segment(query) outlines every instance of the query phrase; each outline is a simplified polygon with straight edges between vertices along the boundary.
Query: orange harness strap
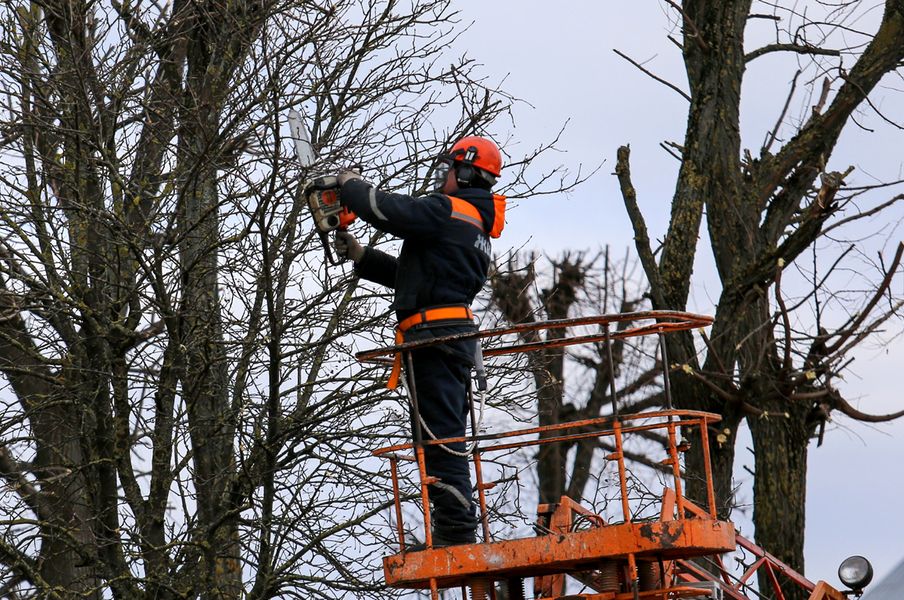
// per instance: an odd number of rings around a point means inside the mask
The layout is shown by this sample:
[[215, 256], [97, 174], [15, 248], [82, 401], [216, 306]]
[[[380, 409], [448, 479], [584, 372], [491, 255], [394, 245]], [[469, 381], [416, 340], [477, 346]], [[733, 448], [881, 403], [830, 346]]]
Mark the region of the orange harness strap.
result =
[[[427, 322], [473, 320], [473, 313], [469, 307], [458, 305], [423, 309], [400, 322], [395, 331], [395, 345], [404, 344], [404, 332], [413, 327]], [[402, 360], [402, 352], [395, 354], [392, 368], [387, 385], [387, 389], [397, 389], [401, 372]]]

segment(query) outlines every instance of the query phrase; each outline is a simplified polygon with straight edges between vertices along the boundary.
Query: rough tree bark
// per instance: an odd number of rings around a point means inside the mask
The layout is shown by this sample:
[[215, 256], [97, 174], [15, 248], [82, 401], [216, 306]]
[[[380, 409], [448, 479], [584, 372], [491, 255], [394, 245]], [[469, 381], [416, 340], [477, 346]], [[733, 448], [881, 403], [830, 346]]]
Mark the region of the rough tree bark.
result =
[[[686, 309], [703, 211], [722, 288], [704, 361], [698, 361], [691, 335], [671, 336], [669, 350], [673, 364], [683, 367], [674, 371], [675, 400], [681, 407], [714, 411], [723, 414], [722, 431], [711, 437], [716, 487], [723, 516], [730, 511], [734, 436], [741, 421], [747, 417], [753, 437], [756, 466], [754, 512], [757, 539], [776, 556], [802, 571], [807, 446], [821, 420], [813, 418], [815, 404], [853, 414], [831, 386], [832, 369], [841, 363], [839, 351], [873, 326], [855, 318], [831, 334], [812, 333], [802, 342], [793, 342], [779, 291], [770, 299], [769, 289], [778, 287], [782, 271], [815, 243], [833, 217], [837, 220], [840, 203], [834, 199], [849, 172], [824, 172], [844, 127], [883, 77], [899, 68], [904, 57], [904, 1], [888, 0], [879, 27], [850, 69], [841, 71], [833, 98], [824, 96], [781, 148], [771, 152], [774, 134], [754, 159], [741, 147], [740, 124], [741, 87], [748, 61], [773, 51], [788, 50], [804, 55], [839, 56], [840, 51], [797, 40], [744, 54], [745, 30], [751, 17], [751, 0], [704, 1], [669, 2], [683, 26], [682, 47], [689, 93], [688, 119], [669, 225], [658, 260], [654, 257], [630, 177], [628, 147], [619, 148], [617, 168], [626, 207], [634, 226], [638, 252], [650, 283], [654, 308]], [[791, 354], [802, 355], [831, 339], [832, 352], [823, 353], [818, 362], [825, 377], [816, 382], [801, 373], [814, 366], [795, 365]], [[689, 461], [689, 494], [700, 494], [693, 475], [701, 467]], [[884, 280], [864, 306], [867, 311], [888, 287]], [[787, 598], [800, 598], [800, 591], [789, 589]], [[776, 21], [789, 16], [777, 7]], [[898, 256], [886, 271], [895, 272]]]

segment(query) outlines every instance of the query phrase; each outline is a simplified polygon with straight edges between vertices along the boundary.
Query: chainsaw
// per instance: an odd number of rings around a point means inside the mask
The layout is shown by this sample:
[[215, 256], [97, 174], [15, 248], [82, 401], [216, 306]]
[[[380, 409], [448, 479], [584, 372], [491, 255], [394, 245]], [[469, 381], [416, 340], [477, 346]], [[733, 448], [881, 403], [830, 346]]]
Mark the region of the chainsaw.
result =
[[[337, 175], [324, 175], [305, 180], [301, 189], [312, 215], [327, 258], [330, 264], [337, 265], [341, 262], [336, 260], [330, 251], [328, 235], [332, 230], [345, 230], [356, 219], [356, 215], [340, 204], [340, 187]], [[300, 114], [293, 109], [289, 111], [289, 120], [290, 130], [295, 143], [296, 156], [301, 166], [307, 171], [317, 162], [317, 155], [311, 143], [307, 128], [303, 124]], [[359, 166], [356, 170], [361, 171]]]

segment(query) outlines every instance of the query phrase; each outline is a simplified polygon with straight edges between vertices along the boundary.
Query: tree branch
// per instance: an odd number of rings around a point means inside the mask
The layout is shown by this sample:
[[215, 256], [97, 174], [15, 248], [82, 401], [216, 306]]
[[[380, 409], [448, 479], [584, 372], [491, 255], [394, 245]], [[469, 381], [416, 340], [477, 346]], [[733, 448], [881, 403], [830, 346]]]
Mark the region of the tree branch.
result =
[[685, 32], [685, 38], [689, 37], [695, 40], [701, 50], [708, 51], [710, 47], [704, 39], [700, 30], [693, 19], [688, 14], [684, 7], [672, 0], [665, 0], [665, 2], [680, 13], [685, 24], [690, 31], [690, 33]]
[[791, 369], [791, 346], [792, 344], [790, 319], [787, 307], [782, 294], [781, 287], [781, 282], [783, 270], [783, 263], [779, 261], [776, 265], [776, 269], [774, 281], [775, 287], [774, 292], [776, 301], [782, 321], [784, 333], [784, 356], [782, 364], [782, 368], [787, 371]]
[[853, 67], [827, 110], [822, 114], [814, 114], [795, 137], [782, 148], [770, 165], [769, 173], [764, 174], [759, 192], [762, 197], [770, 197], [792, 172], [808, 167], [812, 168], [829, 155], [846, 123], [853, 112], [874, 88], [886, 73], [896, 69], [904, 56], [904, 7], [898, 1], [886, 3], [886, 11], [878, 31]]
[[650, 242], [644, 218], [637, 204], [636, 191], [631, 180], [629, 159], [630, 155], [630, 149], [628, 145], [619, 147], [617, 154], [617, 161], [615, 174], [618, 178], [624, 202], [635, 233], [634, 238], [639, 257], [650, 284], [651, 296], [654, 303], [654, 308], [666, 308], [658, 266], [650, 246]]
[[30, 583], [39, 589], [41, 593], [41, 597], [51, 598], [62, 600], [61, 596], [41, 577], [39, 570], [39, 566], [35, 560], [23, 554], [17, 549], [9, 545], [4, 539], [0, 539], [0, 562], [5, 564], [22, 579]]
[[886, 422], [904, 417], [904, 410], [894, 413], [883, 415], [873, 415], [859, 411], [848, 403], [840, 394], [835, 394], [834, 397], [838, 409], [845, 415], [858, 421], [874, 423]]
[[747, 53], [744, 58], [746, 64], [757, 58], [766, 54], [777, 52], [792, 52], [800, 54], [818, 55], [839, 56], [842, 54], [839, 50], [821, 48], [807, 44], [781, 43], [777, 43], [767, 45]]
[[796, 230], [786, 237], [777, 248], [764, 250], [740, 275], [737, 279], [726, 286], [731, 288], [732, 293], [740, 297], [755, 285], [766, 285], [774, 276], [775, 266], [780, 259], [786, 264], [790, 264], [819, 236], [824, 222], [838, 209], [834, 199], [845, 178], [854, 168], [850, 167], [843, 173], [836, 172], [824, 173], [822, 177], [822, 185], [813, 203], [803, 211], [802, 221]]
[[792, 80], [790, 88], [783, 107], [778, 118], [773, 128], [769, 133], [761, 149], [761, 155], [764, 155], [768, 152], [776, 138], [779, 130], [783, 122], [791, 101], [796, 90], [797, 81], [802, 71], [797, 70]]
[[900, 194], [876, 206], [869, 210], [852, 215], [834, 222], [829, 226], [823, 229], [822, 236], [837, 228], [854, 221], [872, 216], [881, 212], [887, 208], [903, 200], [904, 200], [904, 194]]
[[10, 454], [8, 448], [4, 445], [0, 445], [0, 476], [6, 481], [9, 488], [18, 494], [39, 519], [43, 519], [47, 517], [46, 511], [43, 506], [43, 497], [40, 491], [30, 482], [26, 478], [22, 466]]
[[843, 326], [839, 330], [839, 332], [844, 332], [836, 341], [826, 347], [826, 354], [833, 354], [846, 342], [868, 317], [872, 310], [883, 296], [890, 285], [904, 254], [904, 241], [898, 245], [894, 258], [878, 288], [864, 308], [853, 317]]

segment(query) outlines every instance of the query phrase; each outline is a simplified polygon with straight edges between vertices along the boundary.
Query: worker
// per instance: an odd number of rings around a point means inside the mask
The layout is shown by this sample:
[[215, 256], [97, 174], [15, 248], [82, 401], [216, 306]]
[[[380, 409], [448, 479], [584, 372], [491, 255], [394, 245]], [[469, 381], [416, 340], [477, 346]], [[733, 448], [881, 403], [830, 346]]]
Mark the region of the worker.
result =
[[[483, 137], [467, 136], [456, 142], [449, 153], [438, 156], [433, 166], [435, 191], [421, 198], [378, 190], [353, 171], [339, 173], [341, 204], [378, 229], [404, 240], [397, 258], [371, 247], [363, 247], [350, 232], [336, 232], [335, 246], [338, 256], [353, 261], [356, 275], [395, 290], [392, 306], [398, 319], [397, 340], [408, 342], [477, 331], [470, 305], [486, 281], [491, 258], [490, 238], [499, 236], [504, 225], [505, 198], [491, 193], [502, 168], [501, 154], [495, 143]], [[477, 340], [469, 338], [412, 351], [412, 375], [422, 423], [414, 423], [424, 440], [465, 436], [471, 368], [476, 360]], [[425, 445], [425, 465], [428, 475], [439, 480], [427, 488], [432, 507], [433, 547], [475, 543], [477, 520], [465, 443], [451, 443], [444, 446]], [[397, 370], [389, 384], [393, 388]]]

